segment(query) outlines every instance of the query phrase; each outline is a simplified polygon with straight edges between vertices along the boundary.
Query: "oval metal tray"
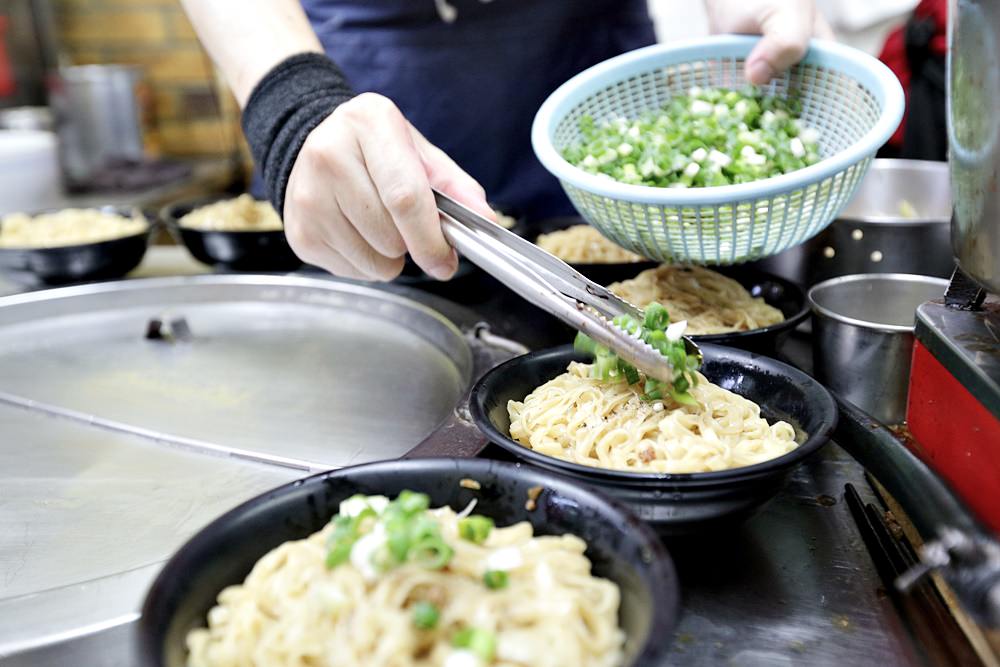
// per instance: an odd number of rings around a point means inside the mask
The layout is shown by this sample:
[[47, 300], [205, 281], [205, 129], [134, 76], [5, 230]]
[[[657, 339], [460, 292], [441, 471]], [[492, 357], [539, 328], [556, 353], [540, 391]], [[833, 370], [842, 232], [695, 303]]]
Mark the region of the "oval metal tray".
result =
[[[479, 350], [448, 319], [412, 299], [352, 283], [285, 276], [214, 275], [126, 281], [42, 291], [0, 299], [0, 593], [0, 662], [4, 664], [126, 664], [107, 644], [125, 645], [146, 586], [172, 551], [216, 515], [263, 491], [313, 471], [403, 456], [444, 424], [450, 426], [475, 374], [483, 371]], [[172, 341], [147, 339], [146, 330], [153, 319], [185, 321], [191, 336]]]

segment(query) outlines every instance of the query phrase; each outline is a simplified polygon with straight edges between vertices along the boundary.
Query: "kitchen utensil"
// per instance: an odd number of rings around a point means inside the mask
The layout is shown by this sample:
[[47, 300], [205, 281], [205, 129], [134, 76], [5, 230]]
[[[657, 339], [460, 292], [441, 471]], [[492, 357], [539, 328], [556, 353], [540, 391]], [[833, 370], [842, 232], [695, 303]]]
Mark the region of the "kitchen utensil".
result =
[[837, 422], [836, 407], [828, 392], [817, 382], [800, 371], [772, 359], [721, 346], [705, 344], [702, 372], [709, 380], [758, 403], [767, 420], [783, 419], [793, 425], [802, 439], [798, 448], [776, 459], [747, 467], [707, 473], [673, 474], [627, 472], [581, 465], [535, 452], [510, 438], [508, 400], [521, 400], [534, 389], [564, 372], [570, 362], [587, 360], [567, 346], [530, 353], [507, 362], [490, 371], [474, 386], [469, 407], [475, 422], [492, 442], [531, 464], [598, 489], [630, 506], [639, 516], [667, 535], [706, 531], [746, 519], [777, 493], [793, 470], [827, 441]]
[[142, 118], [137, 89], [142, 78], [141, 67], [126, 65], [87, 65], [61, 68], [50, 79], [49, 100], [56, 118], [60, 160], [67, 185], [70, 189], [87, 187], [105, 170], [117, 164], [141, 162], [144, 156]]
[[283, 272], [292, 271], [302, 266], [302, 261], [294, 254], [287, 241], [283, 230], [262, 231], [258, 230], [233, 231], [203, 230], [180, 225], [180, 219], [197, 208], [225, 199], [227, 196], [213, 196], [171, 204], [161, 209], [159, 216], [175, 239], [186, 247], [197, 260], [223, 270], [253, 272]]
[[[442, 215], [442, 230], [447, 240], [461, 253], [528, 301], [562, 320], [572, 327], [611, 349], [650, 377], [673, 383], [673, 370], [663, 353], [611, 323], [615, 316], [627, 315], [641, 322], [644, 318], [643, 312], [603, 287], [589, 280], [550, 254], [435, 190], [437, 206]], [[687, 354], [700, 358], [701, 353], [697, 345], [687, 337], [683, 337]]]
[[[120, 278], [140, 264], [147, 250], [150, 239], [155, 229], [155, 223], [150, 223], [145, 230], [131, 235], [98, 242], [50, 247], [30, 248], [0, 248], [0, 271], [16, 282], [33, 286], [51, 286], [82, 282]], [[131, 218], [136, 211], [128, 207], [102, 206], [98, 210]], [[39, 211], [33, 214], [43, 213], [51, 211]]]
[[914, 318], [918, 306], [925, 301], [941, 297], [948, 283], [944, 279], [908, 274], [861, 274], [830, 279], [813, 287], [808, 294], [813, 313], [813, 367], [816, 378], [830, 389], [885, 423], [896, 424], [905, 420], [908, 381], [913, 346]]
[[951, 199], [947, 163], [927, 161], [891, 159], [875, 159], [853, 197], [833, 223], [817, 235], [799, 245], [756, 262], [760, 268], [806, 286], [842, 275], [869, 273], [908, 273], [949, 278], [955, 265], [950, 246]]
[[559, 87], [542, 105], [532, 126], [532, 143], [539, 160], [560, 182], [582, 216], [621, 246], [655, 260], [715, 264], [740, 262], [771, 255], [810, 238], [828, 225], [853, 194], [877, 149], [889, 138], [903, 115], [903, 90], [890, 70], [870, 55], [830, 41], [812, 41], [803, 60], [764, 88], [771, 94], [796, 95], [803, 101], [803, 121], [820, 132], [821, 162], [790, 173], [751, 183], [716, 187], [681, 189], [628, 185], [595, 175], [569, 164], [560, 151], [578, 139], [580, 116], [589, 115], [598, 121], [624, 116], [633, 118], [645, 110], [662, 108], [673, 95], [693, 87], [740, 87], [745, 85], [744, 62], [759, 38], [740, 36], [717, 36], [679, 44], [656, 45], [632, 51], [589, 68]]
[[[224, 587], [242, 582], [258, 558], [285, 541], [304, 538], [323, 527], [337, 511], [339, 502], [357, 493], [397, 496], [404, 488], [430, 494], [432, 507], [446, 505], [460, 511], [476, 498], [476, 512], [493, 518], [499, 527], [527, 520], [540, 535], [574, 534], [586, 540], [594, 574], [614, 581], [621, 588], [620, 623], [626, 634], [625, 665], [632, 667], [657, 667], [664, 663], [679, 604], [678, 585], [670, 557], [650, 529], [618, 503], [570, 483], [520, 466], [485, 460], [427, 459], [378, 463], [327, 472], [268, 492], [223, 515], [196, 535], [170, 560], [154, 583], [145, 602], [139, 626], [140, 652], [147, 667], [180, 667], [185, 664], [185, 633], [204, 624], [207, 613]], [[525, 508], [532, 487], [543, 489], [533, 510]], [[471, 491], [459, 483], [469, 477], [483, 488]]]

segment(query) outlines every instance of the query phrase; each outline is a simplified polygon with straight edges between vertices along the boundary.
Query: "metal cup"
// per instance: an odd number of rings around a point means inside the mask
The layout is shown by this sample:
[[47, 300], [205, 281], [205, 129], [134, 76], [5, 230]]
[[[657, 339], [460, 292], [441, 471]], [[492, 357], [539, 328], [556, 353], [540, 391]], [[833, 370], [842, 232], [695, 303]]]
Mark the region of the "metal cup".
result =
[[905, 420], [916, 308], [922, 303], [942, 296], [949, 282], [945, 279], [909, 274], [860, 274], [833, 278], [816, 285], [807, 293], [813, 313], [813, 360], [815, 377], [833, 391], [886, 424], [897, 424]]

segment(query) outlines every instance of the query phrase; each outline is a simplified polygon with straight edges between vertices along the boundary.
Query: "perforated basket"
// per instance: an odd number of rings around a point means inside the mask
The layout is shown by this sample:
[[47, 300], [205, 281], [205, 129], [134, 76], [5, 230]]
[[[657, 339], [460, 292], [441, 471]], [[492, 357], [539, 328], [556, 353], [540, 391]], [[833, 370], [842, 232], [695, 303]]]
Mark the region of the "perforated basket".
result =
[[634, 118], [646, 110], [663, 108], [671, 97], [694, 86], [736, 88], [745, 86], [744, 61], [759, 38], [742, 36], [718, 36], [678, 45], [655, 45], [624, 54], [587, 69], [562, 85], [543, 103], [532, 126], [532, 143], [540, 162], [557, 177], [581, 216], [619, 245], [655, 260], [725, 265], [775, 254], [817, 234], [834, 219], [853, 194], [878, 148], [888, 140], [902, 117], [904, 102], [901, 86], [891, 71], [876, 59], [854, 49], [824, 41], [813, 41], [802, 62], [763, 88], [767, 94], [785, 96], [793, 92], [802, 102], [802, 120], [819, 132], [821, 160], [816, 164], [790, 173], [750, 183], [713, 187], [680, 189], [624, 184], [585, 171], [568, 163], [561, 155], [563, 149], [579, 140], [579, 119], [586, 114], [598, 121], [622, 117]]

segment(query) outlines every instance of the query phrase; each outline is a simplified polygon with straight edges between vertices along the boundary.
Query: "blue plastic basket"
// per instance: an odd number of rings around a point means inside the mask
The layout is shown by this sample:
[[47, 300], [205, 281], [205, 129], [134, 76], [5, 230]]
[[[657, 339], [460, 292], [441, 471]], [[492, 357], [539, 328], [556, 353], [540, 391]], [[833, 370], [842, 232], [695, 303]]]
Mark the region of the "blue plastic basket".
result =
[[746, 261], [771, 255], [807, 240], [828, 226], [850, 199], [879, 147], [887, 141], [901, 120], [905, 97], [894, 74], [878, 60], [860, 51], [827, 41], [813, 41], [803, 61], [763, 88], [768, 94], [782, 96], [794, 93], [802, 102], [802, 120], [819, 132], [820, 162], [790, 173], [750, 183], [686, 189], [661, 188], [620, 183], [573, 166], [562, 157], [561, 150], [579, 140], [579, 117], [590, 114], [596, 121], [637, 116], [646, 110], [663, 108], [672, 96], [694, 87], [743, 88], [745, 59], [760, 38], [726, 35], [680, 44], [650, 46], [618, 56], [585, 70], [562, 85], [542, 105], [532, 126], [532, 143], [539, 160], [558, 179], [581, 215], [611, 240], [625, 248], [655, 260], [707, 264], [723, 264]]

